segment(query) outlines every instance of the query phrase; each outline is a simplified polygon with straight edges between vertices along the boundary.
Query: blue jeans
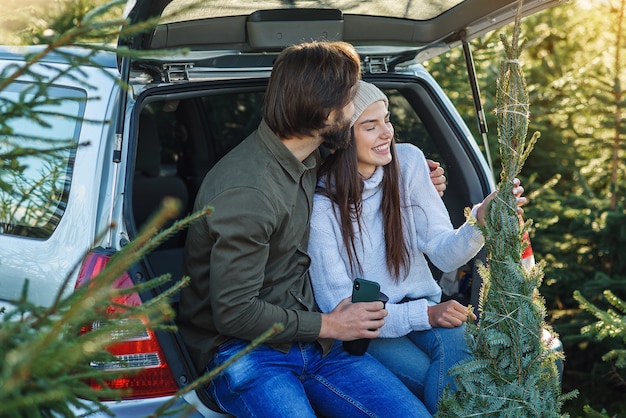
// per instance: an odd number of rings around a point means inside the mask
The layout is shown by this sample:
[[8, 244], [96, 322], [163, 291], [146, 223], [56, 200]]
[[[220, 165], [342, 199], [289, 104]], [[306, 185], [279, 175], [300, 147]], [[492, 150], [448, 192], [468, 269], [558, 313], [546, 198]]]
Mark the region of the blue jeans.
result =
[[448, 384], [453, 391], [456, 387], [454, 379], [448, 373], [449, 368], [458, 362], [472, 356], [465, 339], [465, 325], [462, 326], [453, 328], [435, 328], [424, 331], [414, 331], [403, 337], [395, 338], [379, 338], [371, 341], [368, 349], [369, 353], [398, 376], [407, 387], [424, 402], [431, 414], [436, 414], [437, 404], [444, 389]]
[[[223, 410], [238, 417], [314, 417], [318, 414], [327, 417], [427, 417], [431, 416], [421, 401], [408, 390], [396, 376], [369, 355], [353, 356], [343, 350], [341, 343], [336, 341], [331, 351], [324, 357], [318, 343], [294, 343], [288, 353], [283, 353], [265, 345], [261, 345], [228, 367], [209, 384], [208, 391]], [[246, 346], [248, 342], [235, 339], [220, 346], [206, 369], [210, 370], [223, 363]]]

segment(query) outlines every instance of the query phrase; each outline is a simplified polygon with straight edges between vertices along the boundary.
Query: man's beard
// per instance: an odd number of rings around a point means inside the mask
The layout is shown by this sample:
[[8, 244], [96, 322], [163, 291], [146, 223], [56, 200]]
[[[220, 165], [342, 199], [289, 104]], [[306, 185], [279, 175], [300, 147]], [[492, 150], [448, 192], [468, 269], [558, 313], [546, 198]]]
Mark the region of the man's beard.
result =
[[334, 123], [319, 134], [324, 140], [324, 145], [331, 149], [342, 149], [346, 148], [350, 140], [350, 119], [345, 117], [343, 111], [338, 113]]

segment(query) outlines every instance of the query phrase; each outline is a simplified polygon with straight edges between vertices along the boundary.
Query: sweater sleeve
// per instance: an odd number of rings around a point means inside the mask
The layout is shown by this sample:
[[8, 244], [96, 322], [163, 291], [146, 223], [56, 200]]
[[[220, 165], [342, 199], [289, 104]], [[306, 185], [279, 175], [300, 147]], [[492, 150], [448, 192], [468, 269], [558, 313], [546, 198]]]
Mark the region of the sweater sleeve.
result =
[[477, 254], [484, 244], [484, 238], [478, 228], [467, 221], [457, 229], [453, 228], [447, 209], [429, 178], [429, 169], [424, 155], [417, 147], [407, 144], [402, 147], [402, 174], [406, 182], [406, 193], [416, 231], [417, 247], [441, 270], [445, 272], [452, 271], [464, 264]]
[[428, 320], [428, 303], [427, 299], [423, 298], [403, 303], [389, 303], [385, 306], [388, 311], [388, 315], [385, 319], [385, 323], [381, 330], [379, 338], [395, 338], [404, 336], [413, 331], [421, 331], [431, 329], [431, 326]]

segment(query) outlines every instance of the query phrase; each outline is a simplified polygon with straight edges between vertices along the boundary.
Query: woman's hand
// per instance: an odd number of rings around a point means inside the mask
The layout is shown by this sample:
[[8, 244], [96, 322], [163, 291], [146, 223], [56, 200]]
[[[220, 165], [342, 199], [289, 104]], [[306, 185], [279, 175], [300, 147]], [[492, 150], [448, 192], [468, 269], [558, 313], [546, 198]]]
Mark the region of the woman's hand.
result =
[[[455, 300], [450, 300], [428, 307], [428, 317], [431, 327], [436, 327], [451, 328], [461, 326], [468, 318], [468, 309], [457, 301]], [[472, 320], [476, 320], [476, 315], [472, 312], [470, 312]]]
[[[518, 216], [521, 216], [524, 212], [522, 206], [528, 203], [528, 199], [522, 196], [524, 189], [521, 185], [519, 179], [515, 178], [513, 181], [513, 187], [512, 191], [516, 199]], [[491, 201], [495, 196], [498, 192], [492, 192], [479, 204], [475, 208], [475, 215], [477, 220], [480, 225], [485, 225], [485, 218], [487, 211], [488, 206]]]
[[516, 200], [518, 208], [518, 213], [519, 215], [523, 214], [524, 210], [521, 207], [528, 203], [528, 198], [521, 196], [525, 189], [521, 186], [519, 178], [518, 180], [516, 177], [513, 181], [514, 186], [512, 191], [516, 198]]

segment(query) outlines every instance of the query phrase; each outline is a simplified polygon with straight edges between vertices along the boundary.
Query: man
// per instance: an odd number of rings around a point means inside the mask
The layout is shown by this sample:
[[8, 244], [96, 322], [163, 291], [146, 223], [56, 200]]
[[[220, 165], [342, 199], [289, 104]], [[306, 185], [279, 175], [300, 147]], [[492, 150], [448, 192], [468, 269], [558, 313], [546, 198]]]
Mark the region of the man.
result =
[[387, 313], [382, 302], [352, 303], [346, 298], [329, 314], [321, 314], [316, 306], [308, 274], [310, 260], [307, 254], [309, 222], [320, 156], [318, 147], [324, 143], [331, 148], [344, 147], [354, 109], [352, 101], [360, 74], [360, 58], [351, 45], [341, 42], [312, 42], [289, 47], [276, 60], [266, 93], [263, 119], [258, 129], [227, 155], [208, 173], [196, 198], [196, 210], [211, 204], [215, 213], [191, 225], [185, 248], [185, 273], [191, 277], [191, 283], [181, 294], [179, 328], [197, 368], [210, 370], [222, 364], [276, 323], [282, 323], [285, 329], [230, 366], [210, 383], [209, 392], [222, 409], [236, 416], [313, 417], [317, 414], [328, 416], [430, 416], [420, 401], [390, 372], [369, 356], [353, 356], [345, 352], [337, 341], [376, 337]]

